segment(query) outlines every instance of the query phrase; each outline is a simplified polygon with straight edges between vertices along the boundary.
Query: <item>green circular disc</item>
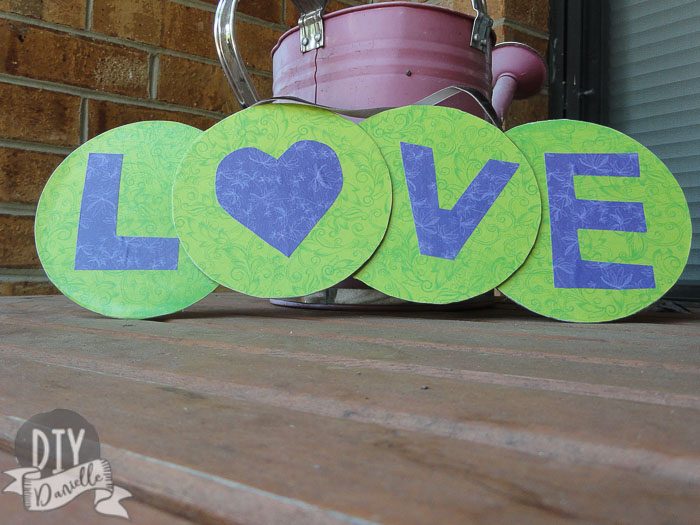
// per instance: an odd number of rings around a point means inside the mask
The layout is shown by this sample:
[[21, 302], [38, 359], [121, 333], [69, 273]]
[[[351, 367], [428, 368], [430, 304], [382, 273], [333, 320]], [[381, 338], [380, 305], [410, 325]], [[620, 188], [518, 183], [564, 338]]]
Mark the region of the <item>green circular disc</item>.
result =
[[174, 190], [174, 214], [176, 228], [189, 255], [206, 274], [221, 284], [248, 295], [267, 298], [301, 296], [329, 288], [353, 274], [373, 253], [385, 234], [391, 209], [391, 182], [386, 164], [377, 146], [357, 125], [328, 111], [299, 105], [274, 104], [254, 107], [235, 114], [209, 129], [193, 145], [180, 167]]
[[199, 129], [173, 122], [140, 122], [111, 130], [85, 143], [65, 159], [50, 178], [39, 201], [35, 224], [36, 247], [43, 266], [49, 278], [62, 293], [85, 308], [104, 315], [119, 318], [147, 318], [169, 314], [181, 310], [205, 297], [216, 287], [190, 260], [178, 241], [172, 219], [171, 194], [177, 168], [190, 143], [202, 133]]
[[535, 247], [523, 267], [499, 288], [506, 296], [532, 311], [551, 318], [575, 322], [601, 322], [624, 318], [641, 310], [658, 300], [677, 282], [688, 260], [692, 235], [689, 209], [682, 190], [668, 168], [653, 153], [631, 138], [615, 130], [585, 122], [561, 120], [523, 125], [508, 132], [508, 136], [518, 145], [532, 165], [542, 191], [543, 220]]
[[361, 126], [378, 144], [389, 166], [393, 185], [393, 210], [385, 239], [375, 254], [355, 277], [387, 295], [410, 301], [443, 304], [466, 300], [492, 290], [510, 276], [525, 260], [535, 242], [541, 214], [539, 190], [530, 166], [522, 154], [499, 129], [474, 116], [447, 107], [410, 106], [383, 112], [363, 122]]

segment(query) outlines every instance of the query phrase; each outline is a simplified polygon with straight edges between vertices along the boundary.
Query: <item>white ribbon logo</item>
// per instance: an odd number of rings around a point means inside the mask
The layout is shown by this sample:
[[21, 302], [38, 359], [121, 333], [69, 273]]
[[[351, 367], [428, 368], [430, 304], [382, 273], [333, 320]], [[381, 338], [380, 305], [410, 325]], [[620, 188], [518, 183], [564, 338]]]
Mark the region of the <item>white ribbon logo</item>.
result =
[[29, 511], [49, 511], [65, 506], [83, 493], [94, 491], [94, 500], [95, 510], [101, 514], [129, 519], [127, 510], [121, 505], [120, 501], [132, 496], [130, 492], [113, 484], [111, 468], [109, 462], [103, 459], [96, 459], [48, 477], [42, 478], [39, 468], [19, 468], [4, 472], [14, 479], [2, 492], [18, 494], [23, 497], [24, 507]]

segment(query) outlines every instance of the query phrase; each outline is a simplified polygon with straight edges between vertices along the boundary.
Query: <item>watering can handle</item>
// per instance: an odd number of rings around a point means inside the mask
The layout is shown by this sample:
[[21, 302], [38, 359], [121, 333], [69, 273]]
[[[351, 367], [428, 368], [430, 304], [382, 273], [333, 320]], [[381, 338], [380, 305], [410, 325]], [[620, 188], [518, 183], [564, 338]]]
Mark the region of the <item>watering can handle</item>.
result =
[[[217, 7], [214, 25], [214, 33], [217, 52], [224, 71], [241, 107], [245, 108], [257, 103], [259, 97], [248, 72], [236, 41], [236, 11], [239, 0], [220, 0]], [[292, 0], [301, 12], [299, 23], [302, 36], [302, 48], [303, 52], [323, 46], [322, 15], [329, 0]]]
[[214, 30], [215, 42], [219, 58], [226, 76], [232, 88], [241, 107], [246, 108], [258, 102], [259, 98], [246, 67], [236, 41], [235, 15], [239, 0], [221, 0], [218, 5], [215, 17]]
[[[236, 11], [239, 0], [220, 0], [217, 7], [214, 25], [214, 33], [217, 52], [224, 71], [241, 107], [246, 108], [253, 105], [259, 101], [259, 97], [248, 72], [236, 41]], [[488, 16], [486, 8], [486, 0], [470, 0], [477, 14], [474, 24], [470, 45], [490, 55], [492, 19]], [[321, 16], [328, 0], [293, 0], [302, 14], [300, 18], [300, 26], [307, 17], [313, 14], [322, 23]], [[320, 48], [323, 43], [321, 31], [321, 39], [316, 43]], [[304, 47], [302, 38], [302, 48]]]

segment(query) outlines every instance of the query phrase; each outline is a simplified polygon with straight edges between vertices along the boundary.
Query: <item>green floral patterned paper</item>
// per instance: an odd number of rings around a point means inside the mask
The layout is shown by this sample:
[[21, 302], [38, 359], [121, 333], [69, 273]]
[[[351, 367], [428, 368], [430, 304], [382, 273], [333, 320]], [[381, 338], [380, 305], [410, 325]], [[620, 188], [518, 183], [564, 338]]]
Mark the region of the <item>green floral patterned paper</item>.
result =
[[144, 237], [177, 237], [172, 221], [171, 201], [172, 187], [177, 168], [186, 150], [202, 131], [185, 125], [171, 122], [142, 122], [111, 130], [91, 140], [76, 150], [57, 168], [44, 189], [37, 210], [35, 228], [37, 251], [47, 275], [62, 293], [83, 307], [107, 316], [122, 318], [147, 318], [176, 312], [198, 301], [210, 293], [217, 286], [193, 264], [180, 245], [177, 271], [75, 271], [77, 233], [88, 158], [90, 153], [124, 154], [117, 221], [117, 235]]
[[[532, 247], [536, 237], [541, 215], [539, 190], [532, 170], [522, 154], [499, 129], [474, 116], [453, 109], [423, 106], [410, 106], [384, 112], [360, 124], [379, 145], [389, 166], [392, 179], [394, 206], [385, 240], [370, 261], [357, 275], [358, 279], [388, 295], [410, 301], [440, 304], [462, 301], [492, 290], [506, 279], [524, 262]], [[515, 174], [454, 260], [422, 255], [419, 247], [400, 149], [401, 142], [430, 147], [434, 152], [440, 208], [451, 209], [490, 159], [521, 164]]]
[[[501, 291], [516, 302], [537, 313], [560, 320], [579, 322], [602, 322], [623, 318], [639, 311], [661, 298], [678, 280], [688, 259], [691, 240], [691, 224], [688, 206], [681, 189], [671, 173], [655, 155], [636, 141], [614, 130], [593, 124], [575, 121], [560, 120], [524, 125], [509, 131], [508, 135], [520, 148], [533, 166], [542, 191], [543, 220], [535, 247], [523, 267], [500, 287]], [[580, 199], [643, 203], [648, 233], [635, 233], [589, 230], [578, 230], [582, 259], [604, 262], [653, 265], [656, 284], [656, 289], [605, 290], [601, 289], [566, 289], [554, 287], [550, 214], [544, 159], [545, 153], [584, 153], [588, 154], [623, 153], [638, 153], [641, 178], [575, 177], [576, 196]]]
[[[174, 192], [175, 224], [181, 239], [191, 257], [205, 273], [218, 282], [235, 290], [257, 297], [287, 297], [305, 295], [331, 287], [354, 273], [372, 254], [383, 238], [391, 210], [391, 182], [387, 167], [377, 146], [356, 124], [327, 111], [304, 106], [275, 104], [255, 107], [238, 113], [215, 125], [194, 143], [179, 171]], [[285, 256], [230, 216], [218, 202], [215, 187], [217, 169], [224, 158], [241, 148], [255, 148], [277, 159], [294, 144], [301, 141], [315, 141], [327, 145], [335, 151], [342, 169], [343, 187], [335, 202], [289, 258]]]

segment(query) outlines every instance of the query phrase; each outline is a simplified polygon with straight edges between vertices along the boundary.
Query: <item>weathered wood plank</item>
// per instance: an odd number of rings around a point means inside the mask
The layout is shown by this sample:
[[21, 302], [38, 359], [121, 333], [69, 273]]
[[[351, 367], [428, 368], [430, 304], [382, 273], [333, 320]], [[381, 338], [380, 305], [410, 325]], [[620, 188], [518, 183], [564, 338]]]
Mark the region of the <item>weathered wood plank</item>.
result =
[[[295, 329], [273, 333], [268, 330], [235, 324], [228, 331], [220, 328], [154, 324], [150, 322], [133, 322], [128, 325], [130, 337], [146, 343], [186, 346], [310, 361], [323, 361], [332, 364], [330, 356], [340, 356], [337, 365], [388, 369], [397, 362], [415, 365], [413, 372], [431, 377], [456, 377], [455, 370], [477, 370], [481, 373], [461, 374], [472, 381], [557, 391], [582, 395], [605, 396], [605, 392], [596, 393], [589, 383], [623, 387], [617, 395], [611, 387], [608, 394], [619, 399], [643, 399], [644, 395], [625, 393], [624, 388], [662, 389], [668, 394], [695, 394], [700, 367], [675, 363], [657, 363], [640, 360], [621, 363], [589, 359], [584, 355], [568, 356], [570, 359], [531, 357], [529, 352], [508, 352], [505, 356], [499, 347], [448, 347], [418, 343], [409, 345], [388, 338], [378, 341], [358, 336], [341, 337], [330, 334], [315, 335], [307, 329], [296, 330], [302, 336], [294, 337]], [[75, 335], [81, 334], [87, 342], [109, 338], [120, 340], [124, 335], [123, 324], [110, 320], [50, 320], [35, 321], [17, 316], [0, 316], [0, 331], [10, 343], [13, 333], [21, 337], [27, 330], [43, 334], [50, 330], [53, 337], [64, 338], [69, 342]], [[681, 406], [700, 406], [700, 399], [683, 401]], [[541, 382], [527, 381], [527, 377], [542, 378]], [[685, 350], [688, 355], [700, 354], [695, 350]], [[498, 377], [490, 372], [503, 375]]]
[[[505, 309], [478, 312], [360, 315], [278, 309], [261, 302], [227, 294], [213, 297], [183, 314], [157, 322], [118, 321], [99, 318], [68, 303], [64, 298], [0, 300], [0, 413], [21, 418], [58, 407], [77, 409], [97, 427], [102, 440], [120, 461], [126, 478], [141, 500], [163, 508], [181, 503], [177, 511], [193, 519], [215, 523], [240, 521], [274, 523], [310, 504], [318, 523], [357, 518], [388, 523], [540, 523], [570, 521], [605, 523], [691, 523], [700, 504], [700, 399], [697, 315], [646, 315], [631, 322], [596, 326], [562, 325]], [[179, 476], [188, 489], [179, 496], [164, 480], [169, 475]], [[256, 488], [265, 491], [264, 504], [250, 498]], [[276, 497], [291, 504], [292, 513], [276, 503]], [[206, 498], [208, 486], [218, 495]]]
[[[77, 498], [67, 506], [50, 512], [41, 513], [25, 511], [20, 495], [0, 493], [0, 514], [3, 525], [84, 525], [89, 523], [99, 525], [123, 525], [127, 522], [120, 518], [103, 516], [94, 511], [94, 503], [91, 494], [85, 494]], [[156, 509], [132, 499], [128, 499], [123, 502], [128, 511], [131, 522], [137, 524], [162, 525], [185, 525], [193, 523], [180, 517]], [[17, 467], [16, 461], [11, 454], [0, 451], [0, 473]], [[3, 489], [6, 481], [10, 481], [8, 476], [1, 483]]]
[[[325, 416], [259, 404], [259, 391], [244, 401], [223, 392], [202, 392], [203, 387], [185, 376], [180, 384], [150, 383], [60, 367], [11, 360], [0, 382], [3, 409], [25, 417], [61, 405], [79, 411], [100, 429], [101, 439], [107, 443], [291, 497], [373, 520], [396, 523], [461, 522], [478, 519], [486, 523], [519, 522], [543, 522], [568, 517], [597, 522], [641, 522], [674, 516], [691, 516], [699, 502], [695, 474], [700, 472], [691, 458], [661, 457], [643, 450], [587, 448], [584, 442], [550, 443], [549, 453], [542, 457], [484, 445], [484, 441], [499, 439], [498, 432], [481, 431], [477, 442], [473, 430], [467, 441], [395, 428], [364, 422], [347, 410]], [[20, 370], [34, 380], [34, 388], [15, 400], [7, 390]], [[515, 432], [504, 438], [516, 441], [528, 438]], [[460, 429], [446, 428], [445, 436]], [[428, 430], [440, 421], [429, 421]], [[633, 513], [625, 505], [634, 505]]]
[[[102, 444], [101, 449], [102, 457], [109, 461], [113, 472], [117, 471], [114, 483], [131, 491], [134, 498], [123, 500], [133, 523], [158, 525], [162, 523], [181, 525], [192, 522], [176, 515], [183, 515], [200, 524], [228, 524], [245, 525], [250, 524], [297, 525], [372, 525], [372, 523], [273, 494], [199, 471], [108, 445]], [[98, 524], [125, 523], [121, 520], [105, 518], [94, 513], [90, 516], [89, 498], [81, 497], [67, 508], [46, 515], [22, 512], [21, 499], [15, 495], [16, 500], [9, 513], [20, 523], [44, 523], [43, 518], [50, 516], [53, 520], [45, 523], [93, 523]], [[0, 445], [8, 443], [18, 430], [22, 422], [19, 418], [0, 417]], [[0, 499], [0, 508], [10, 505], [10, 497]], [[7, 454], [7, 464], [12, 465], [12, 458]], [[156, 508], [165, 509], [167, 513], [159, 512]]]
[[[229, 330], [237, 325], [251, 326], [262, 332], [287, 333], [295, 328], [313, 328], [315, 335], [361, 336], [402, 341], [408, 344], [427, 343], [429, 348], [441, 344], [495, 348], [500, 344], [505, 348], [512, 347], [517, 350], [538, 349], [565, 356], [575, 352], [590, 356], [621, 358], [624, 353], [634, 352], [635, 356], [648, 354], [650, 359], [683, 357], [696, 360], [694, 364], [700, 364], [697, 352], [688, 353], [683, 350], [699, 350], [699, 315], [657, 314], [653, 318], [646, 313], [618, 323], [586, 325], [574, 325], [550, 321], [534, 316], [513, 315], [513, 311], [502, 307], [457, 313], [443, 312], [403, 314], [394, 312], [369, 314], [346, 312], [305, 311], [273, 307], [263, 300], [242, 297], [235, 294], [215, 294], [185, 312], [163, 319], [166, 323], [188, 323], [197, 327], [216, 326]], [[100, 319], [96, 315], [81, 309], [56, 296], [48, 304], [40, 306], [21, 298], [12, 298], [2, 305], [4, 312], [35, 316], [41, 314], [60, 319], [66, 314], [79, 319]], [[301, 329], [296, 337], [305, 337]], [[653, 324], [652, 319], [662, 319]]]
[[[584, 403], [576, 396], [561, 396], [555, 393], [534, 391], [518, 392], [518, 389], [443, 379], [429, 379], [430, 390], [422, 390], [427, 378], [417, 378], [409, 373], [389, 374], [381, 371], [353, 368], [348, 369], [334, 365], [302, 363], [303, 370], [296, 366], [281, 366], [277, 358], [251, 356], [174, 347], [165, 347], [151, 343], [125, 346], [123, 342], [106, 340], [89, 343], [78, 349], [74, 347], [63, 348], [57, 340], [44, 342], [34, 334], [28, 334], [43, 346], [50, 346], [51, 352], [37, 351], [27, 346], [10, 346], [0, 343], [0, 356], [12, 356], [40, 362], [127, 377], [141, 376], [152, 381], [171, 377], [201, 379], [207, 389], [226, 389], [227, 383], [255, 388], [271, 386], [289, 395], [322, 396], [331, 400], [343, 400], [361, 406], [369, 404], [380, 407], [387, 411], [409, 409], [416, 415], [445, 418], [457, 421], [487, 421], [515, 428], [531, 428], [616, 444], [632, 441], [640, 446], [677, 453], [696, 450], [700, 437], [700, 429], [695, 425], [688, 425], [687, 421], [697, 416], [697, 411], [677, 408], [669, 411], [666, 407], [600, 398]], [[620, 420], [627, 423], [620, 429]]]

